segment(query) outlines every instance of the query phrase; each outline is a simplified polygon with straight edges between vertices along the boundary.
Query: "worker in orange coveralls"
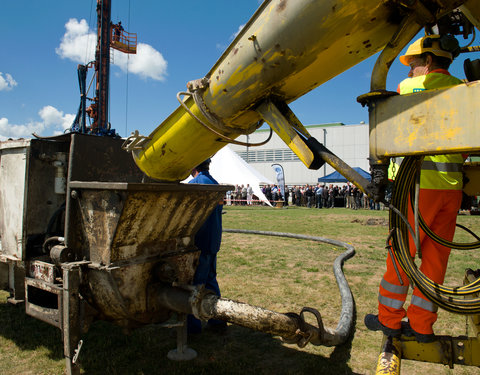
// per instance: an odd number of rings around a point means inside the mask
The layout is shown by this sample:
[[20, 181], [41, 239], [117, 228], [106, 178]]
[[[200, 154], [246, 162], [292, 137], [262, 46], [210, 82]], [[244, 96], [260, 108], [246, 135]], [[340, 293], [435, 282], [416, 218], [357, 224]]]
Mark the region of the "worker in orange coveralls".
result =
[[[391, 258], [388, 254], [387, 261], [387, 269], [380, 283], [378, 301], [378, 315], [369, 314], [365, 315], [365, 324], [368, 329], [375, 331], [381, 330], [385, 335], [395, 337], [401, 335], [414, 336], [418, 342], [431, 342], [436, 340], [432, 327], [437, 318], [437, 306], [425, 297], [418, 289], [414, 288], [410, 304], [406, 312], [403, 307], [409, 287], [409, 280], [401, 268], [397, 265], [403, 284], [399, 280]], [[463, 183], [462, 174], [463, 156], [459, 154], [425, 156], [421, 169], [419, 204], [419, 210], [427, 226], [436, 234], [446, 240], [453, 241], [457, 214], [461, 204]], [[458, 41], [452, 36], [429, 35], [421, 38], [409, 46], [405, 55], [400, 57], [401, 63], [410, 67], [408, 77], [399, 84], [398, 93], [408, 94], [431, 89], [436, 89], [461, 84], [461, 80], [450, 75], [448, 69], [454, 57], [458, 55]], [[422, 255], [420, 271], [439, 285], [443, 283], [449, 256], [451, 249], [438, 244], [427, 236], [421, 229], [419, 236]], [[408, 223], [413, 226], [415, 216], [409, 203]], [[415, 256], [416, 248], [410, 235], [409, 246], [412, 257]], [[407, 315], [408, 321], [401, 321]]]

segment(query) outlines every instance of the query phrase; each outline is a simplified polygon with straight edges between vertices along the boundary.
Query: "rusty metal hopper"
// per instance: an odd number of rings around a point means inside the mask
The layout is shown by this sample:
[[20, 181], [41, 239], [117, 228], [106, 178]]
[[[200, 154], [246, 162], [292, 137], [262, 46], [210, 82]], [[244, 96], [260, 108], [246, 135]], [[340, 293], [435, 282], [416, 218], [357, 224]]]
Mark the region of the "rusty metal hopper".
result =
[[66, 244], [68, 248], [76, 250], [76, 259], [84, 259], [88, 264], [86, 278], [89, 287], [81, 292], [89, 302], [106, 318], [124, 326], [131, 326], [167, 320], [171, 311], [155, 311], [150, 308], [147, 294], [148, 286], [154, 283], [163, 282], [167, 284], [190, 284], [193, 278], [199, 253], [194, 244], [194, 235], [213, 209], [219, 203], [230, 186], [189, 184], [76, 182], [72, 181], [69, 186], [71, 198], [67, 208], [68, 213]]

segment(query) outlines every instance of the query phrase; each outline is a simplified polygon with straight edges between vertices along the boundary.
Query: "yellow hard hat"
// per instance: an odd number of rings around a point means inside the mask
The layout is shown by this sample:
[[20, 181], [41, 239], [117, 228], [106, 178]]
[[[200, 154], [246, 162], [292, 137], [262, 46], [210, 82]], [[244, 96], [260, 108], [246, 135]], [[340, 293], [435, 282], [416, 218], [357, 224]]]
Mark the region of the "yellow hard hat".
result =
[[442, 49], [440, 39], [440, 35], [429, 35], [421, 38], [417, 40], [409, 46], [405, 54], [399, 58], [401, 63], [407, 66], [409, 65], [409, 56], [419, 55], [426, 52], [429, 52], [437, 56], [447, 58], [453, 60], [452, 53]]

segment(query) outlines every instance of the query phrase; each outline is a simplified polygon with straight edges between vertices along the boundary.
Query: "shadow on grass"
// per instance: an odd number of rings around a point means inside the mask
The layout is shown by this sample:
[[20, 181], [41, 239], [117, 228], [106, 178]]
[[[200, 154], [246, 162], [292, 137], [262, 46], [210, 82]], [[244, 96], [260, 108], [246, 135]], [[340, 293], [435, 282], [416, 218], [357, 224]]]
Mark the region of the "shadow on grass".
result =
[[[348, 365], [352, 341], [334, 349], [330, 348], [307, 346], [304, 351], [292, 345], [286, 346], [277, 337], [236, 326], [229, 326], [226, 334], [220, 335], [207, 331], [199, 335], [189, 338], [189, 346], [198, 352], [198, 358], [188, 362], [174, 362], [167, 359], [167, 352], [176, 347], [176, 330], [154, 326], [145, 326], [126, 335], [122, 329], [107, 322], [98, 321], [94, 323], [83, 337], [84, 342], [79, 359], [83, 374], [217, 374], [300, 374], [311, 373], [334, 374], [354, 374]], [[56, 363], [63, 358], [63, 346], [60, 330], [26, 315], [23, 306], [14, 306], [0, 303], [0, 336], [10, 340], [22, 351], [32, 351], [30, 359], [27, 353], [21, 353], [25, 361], [31, 362], [29, 371], [33, 373], [55, 373], [44, 367], [40, 369], [35, 367], [39, 357], [34, 351], [40, 347], [47, 348], [47, 354], [43, 354]]]
[[55, 327], [26, 315], [24, 304], [12, 305], [5, 303], [0, 303], [0, 336], [13, 342], [21, 351], [33, 351], [40, 347], [44, 347], [48, 349], [50, 359], [59, 360], [63, 358], [63, 347], [61, 331]]
[[[168, 351], [176, 347], [175, 331], [152, 326], [143, 328], [125, 337], [119, 330], [108, 329], [106, 323], [100, 322], [97, 327], [104, 326], [100, 329], [91, 330], [86, 340], [90, 340], [83, 354], [82, 366], [87, 374], [220, 374], [300, 374], [311, 373], [334, 374], [353, 374], [347, 363], [350, 356], [351, 345], [335, 348], [329, 357], [304, 351], [292, 346], [285, 346], [279, 339], [266, 334], [235, 326], [229, 326], [227, 333], [221, 336], [207, 331], [189, 339], [189, 347], [197, 351], [198, 357], [190, 362], [176, 362], [168, 360], [166, 356]], [[108, 330], [108, 337], [104, 337], [104, 329]], [[99, 356], [99, 352], [105, 355]]]

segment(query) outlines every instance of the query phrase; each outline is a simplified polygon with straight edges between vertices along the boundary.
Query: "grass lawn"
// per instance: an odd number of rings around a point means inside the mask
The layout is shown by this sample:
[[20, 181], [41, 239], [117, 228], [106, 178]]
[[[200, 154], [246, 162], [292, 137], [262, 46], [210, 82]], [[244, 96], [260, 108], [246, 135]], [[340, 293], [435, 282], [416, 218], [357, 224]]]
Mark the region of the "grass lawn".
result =
[[[382, 337], [381, 333], [368, 331], [362, 322], [365, 313], [376, 312], [378, 284], [384, 272], [388, 211], [295, 208], [274, 209], [263, 207], [225, 207], [223, 218], [225, 228], [245, 229], [297, 233], [334, 239], [350, 243], [356, 248], [356, 255], [345, 263], [344, 270], [356, 302], [357, 318], [353, 339], [341, 347], [331, 348], [308, 345], [303, 349], [283, 343], [280, 338], [230, 325], [226, 335], [219, 336], [207, 331], [189, 339], [189, 345], [198, 352], [198, 357], [190, 362], [172, 362], [166, 358], [166, 353], [176, 345], [175, 330], [150, 325], [128, 333], [106, 322], [95, 322], [85, 336], [80, 358], [82, 373], [91, 374], [374, 374]], [[223, 296], [280, 312], [300, 312], [303, 306], [313, 307], [321, 313], [325, 326], [334, 329], [338, 322], [341, 304], [332, 269], [333, 260], [345, 249], [309, 241], [253, 235], [225, 233], [218, 259], [218, 277]], [[63, 348], [60, 330], [25, 315], [23, 306], [6, 305], [7, 292], [0, 292], [0, 374], [62, 374], [64, 370]], [[465, 268], [478, 268], [480, 254], [475, 251], [465, 252], [453, 251], [445, 283], [451, 286], [461, 284]], [[402, 374], [480, 374], [480, 369], [460, 366], [452, 370], [442, 365], [402, 361]], [[437, 334], [457, 336], [467, 334], [465, 317], [441, 311], [435, 327]], [[480, 217], [474, 216], [459, 216], [460, 223], [475, 231]], [[458, 231], [457, 241], [472, 241], [469, 236]]]

